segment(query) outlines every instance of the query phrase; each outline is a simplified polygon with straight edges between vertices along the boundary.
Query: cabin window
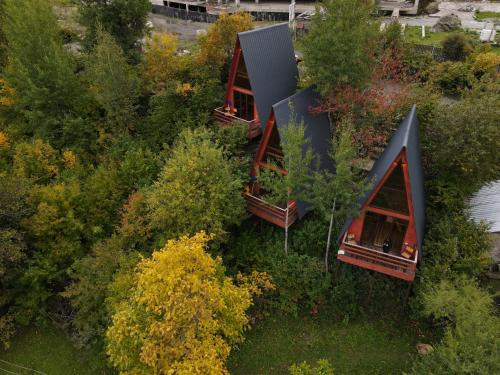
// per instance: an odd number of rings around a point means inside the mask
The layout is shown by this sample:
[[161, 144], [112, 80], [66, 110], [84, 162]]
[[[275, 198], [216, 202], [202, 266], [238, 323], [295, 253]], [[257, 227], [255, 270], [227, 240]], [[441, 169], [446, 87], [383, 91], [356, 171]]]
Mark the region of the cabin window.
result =
[[240, 57], [240, 61], [237, 68], [236, 75], [234, 83], [235, 86], [249, 90], [251, 90], [251, 87], [246, 67], [243, 56], [241, 53]]
[[[404, 239], [408, 225], [408, 221], [392, 217], [371, 212], [366, 212], [363, 227], [361, 238], [361, 245], [382, 251], [389, 252], [399, 255], [402, 248]], [[384, 241], [386, 245], [384, 248]]]
[[250, 121], [254, 119], [254, 99], [252, 95], [251, 95], [234, 90], [234, 107], [236, 110], [235, 114], [238, 118]]
[[409, 211], [408, 207], [406, 187], [404, 179], [403, 170], [400, 162], [394, 169], [374, 198], [370, 204], [371, 207], [386, 209], [402, 213], [408, 215]]
[[284, 158], [282, 149], [280, 143], [280, 139], [279, 134], [276, 127], [275, 123], [272, 128], [268, 143], [267, 144], [265, 153], [264, 157], [266, 163], [270, 164], [274, 164], [280, 168], [284, 168], [283, 162], [283, 158]]

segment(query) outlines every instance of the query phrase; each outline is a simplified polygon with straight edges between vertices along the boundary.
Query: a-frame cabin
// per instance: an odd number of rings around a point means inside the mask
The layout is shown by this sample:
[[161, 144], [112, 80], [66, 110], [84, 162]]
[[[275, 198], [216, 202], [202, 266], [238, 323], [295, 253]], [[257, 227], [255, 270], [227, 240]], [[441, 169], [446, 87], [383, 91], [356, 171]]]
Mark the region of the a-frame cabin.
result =
[[425, 208], [424, 189], [416, 108], [414, 105], [397, 130], [384, 151], [374, 165], [369, 176], [374, 188], [361, 199], [361, 210], [359, 216], [348, 220], [339, 236], [340, 246], [337, 257], [341, 261], [367, 269], [372, 270], [411, 282], [414, 281], [417, 263], [421, 259], [425, 222]]
[[294, 51], [288, 24], [284, 23], [239, 33], [237, 38], [228, 79], [227, 89], [224, 100], [224, 105], [214, 110], [214, 117], [222, 126], [227, 126], [236, 121], [248, 124], [248, 138], [252, 139], [261, 135], [271, 110], [272, 105], [292, 95], [296, 89], [298, 73]]
[[283, 228], [288, 227], [301, 218], [309, 211], [310, 207], [306, 202], [296, 201], [291, 201], [283, 207], [273, 204], [265, 200], [265, 193], [261, 188], [257, 176], [260, 169], [265, 168], [272, 169], [283, 174], [287, 173], [283, 161], [283, 154], [280, 142], [280, 130], [286, 127], [290, 122], [303, 123], [305, 132], [305, 138], [309, 139], [311, 149], [319, 159], [319, 169], [334, 171], [334, 164], [329, 154], [331, 147], [330, 123], [326, 113], [312, 113], [310, 109], [319, 103], [320, 97], [314, 89], [310, 87], [301, 91], [282, 101], [273, 105], [251, 171], [251, 180], [246, 190], [245, 195], [248, 211], [261, 218]]

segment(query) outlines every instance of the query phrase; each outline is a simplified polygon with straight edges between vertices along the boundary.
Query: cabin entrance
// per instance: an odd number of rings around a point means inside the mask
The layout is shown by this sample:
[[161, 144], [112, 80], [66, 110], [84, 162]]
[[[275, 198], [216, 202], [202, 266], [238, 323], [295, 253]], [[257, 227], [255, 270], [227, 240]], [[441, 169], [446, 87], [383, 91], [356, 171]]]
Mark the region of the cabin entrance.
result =
[[254, 119], [254, 99], [252, 95], [248, 94], [238, 91], [234, 90], [234, 102], [235, 114], [238, 118], [250, 121]]
[[408, 225], [408, 221], [381, 214], [366, 211], [361, 238], [361, 246], [363, 246], [399, 256], [402, 248], [404, 239]]

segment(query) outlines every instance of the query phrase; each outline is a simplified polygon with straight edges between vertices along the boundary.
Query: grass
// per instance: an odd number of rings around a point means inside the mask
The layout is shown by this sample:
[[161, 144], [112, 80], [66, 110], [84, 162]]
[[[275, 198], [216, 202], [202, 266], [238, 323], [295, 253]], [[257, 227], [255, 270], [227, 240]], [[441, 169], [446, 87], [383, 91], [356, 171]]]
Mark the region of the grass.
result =
[[103, 364], [95, 359], [92, 353], [82, 350], [76, 349], [73, 344], [63, 332], [54, 327], [30, 327], [20, 332], [13, 341], [11, 347], [8, 351], [4, 351], [0, 350], [0, 374], [9, 374], [9, 372], [21, 375], [34, 375], [35, 373], [23, 370], [19, 368], [6, 364], [5, 361], [46, 373], [48, 375], [101, 375], [110, 373], [103, 369]]
[[354, 375], [399, 374], [410, 367], [412, 359], [416, 352], [415, 347], [418, 335], [416, 329], [406, 322], [401, 325], [380, 320], [350, 322], [346, 324], [323, 318], [313, 318], [308, 316], [300, 318], [290, 318], [282, 317], [264, 320], [250, 331], [241, 347], [233, 351], [228, 362], [230, 373], [234, 375], [271, 374], [288, 374], [288, 369], [292, 364], [306, 361], [312, 364], [322, 358], [328, 359], [333, 366], [337, 375], [347, 374]]
[[476, 11], [475, 14], [476, 19], [480, 20], [493, 19], [500, 19], [500, 12], [486, 11]]
[[410, 43], [425, 45], [432, 45], [437, 47], [441, 47], [442, 41], [451, 34], [455, 33], [462, 34], [467, 37], [474, 39], [479, 39], [479, 34], [473, 31], [466, 31], [464, 30], [456, 31], [452, 33], [448, 32], [431, 32], [430, 27], [426, 27], [426, 37], [424, 38], [421, 37], [421, 26], [407, 26], [405, 29], [405, 40]]

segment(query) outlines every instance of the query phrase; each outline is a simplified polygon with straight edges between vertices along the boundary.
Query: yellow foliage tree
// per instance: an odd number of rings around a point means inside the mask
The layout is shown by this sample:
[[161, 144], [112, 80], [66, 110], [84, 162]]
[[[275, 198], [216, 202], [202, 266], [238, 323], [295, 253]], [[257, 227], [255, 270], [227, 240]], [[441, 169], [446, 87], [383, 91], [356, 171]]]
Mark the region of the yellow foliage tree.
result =
[[240, 32], [252, 29], [254, 25], [251, 17], [249, 13], [239, 12], [231, 15], [222, 14], [216, 22], [210, 26], [206, 34], [201, 36], [199, 40], [200, 46], [200, 51], [198, 57], [200, 65], [208, 66], [212, 69], [221, 69], [228, 64], [233, 52], [237, 34]]
[[[221, 258], [212, 258], [205, 250], [210, 237], [202, 231], [191, 237], [183, 237], [178, 240], [170, 240], [162, 250], [154, 252], [151, 258], [142, 260], [137, 268], [128, 297], [113, 304], [114, 313], [111, 325], [106, 332], [108, 343], [107, 350], [111, 363], [119, 369], [121, 374], [196, 374], [213, 375], [228, 374], [225, 363], [232, 345], [242, 340], [242, 334], [248, 323], [246, 312], [252, 303], [252, 296], [256, 284], [242, 283], [235, 285], [231, 279], [225, 276]], [[268, 280], [259, 284], [270, 284]]]
[[178, 41], [174, 35], [166, 33], [153, 33], [152, 37], [147, 40], [142, 65], [142, 70], [145, 80], [153, 85], [153, 91], [157, 93], [165, 89], [169, 82], [180, 79], [182, 71], [188, 69], [189, 61], [185, 56], [177, 55]]
[[472, 69], [475, 75], [481, 76], [487, 73], [498, 74], [498, 70], [500, 66], [500, 56], [493, 52], [484, 52], [486, 53], [481, 53], [475, 56], [472, 65]]
[[31, 178], [38, 182], [42, 183], [47, 182], [59, 174], [58, 157], [56, 150], [49, 144], [40, 139], [36, 139], [30, 143], [20, 143], [15, 146], [13, 162], [13, 167], [14, 175], [18, 177]]

